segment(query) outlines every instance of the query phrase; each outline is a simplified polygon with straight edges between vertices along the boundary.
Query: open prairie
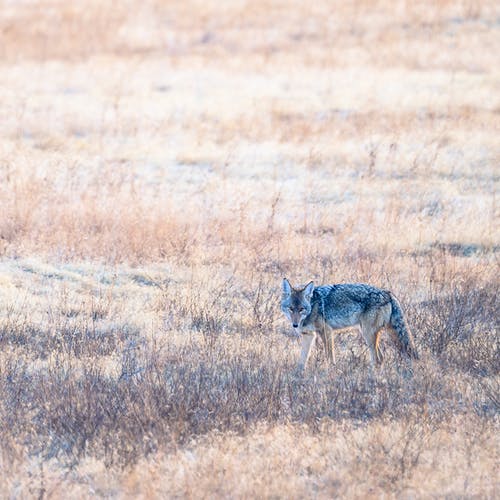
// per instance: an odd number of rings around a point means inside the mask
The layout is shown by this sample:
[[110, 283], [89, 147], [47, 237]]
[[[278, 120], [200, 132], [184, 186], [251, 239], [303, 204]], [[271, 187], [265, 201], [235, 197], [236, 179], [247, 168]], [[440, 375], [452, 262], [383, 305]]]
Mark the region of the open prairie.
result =
[[[500, 453], [499, 226], [500, 144], [500, 4], [495, 1], [286, 1], [256, 0], [122, 1], [2, 0], [0, 8], [0, 498], [498, 498]], [[296, 283], [367, 282], [393, 291], [403, 304], [421, 359], [413, 364], [400, 358], [388, 335], [382, 340], [386, 361], [378, 371], [371, 368], [367, 348], [355, 330], [338, 336], [335, 365], [329, 365], [319, 344], [303, 377], [294, 371], [300, 349], [279, 309], [282, 276]]]

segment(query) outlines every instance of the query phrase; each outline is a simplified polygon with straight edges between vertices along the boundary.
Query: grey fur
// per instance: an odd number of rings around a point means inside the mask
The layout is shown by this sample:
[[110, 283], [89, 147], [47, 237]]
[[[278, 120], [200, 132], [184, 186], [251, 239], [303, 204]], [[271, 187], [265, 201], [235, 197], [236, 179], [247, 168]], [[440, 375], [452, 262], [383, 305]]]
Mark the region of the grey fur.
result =
[[[413, 358], [418, 358], [411, 332], [406, 322], [399, 302], [391, 292], [366, 284], [337, 284], [314, 287], [313, 281], [304, 287], [293, 288], [286, 277], [283, 281], [283, 295], [281, 303], [281, 309], [291, 322], [297, 335], [302, 337], [303, 343], [302, 355], [299, 364], [301, 368], [305, 367], [315, 336], [319, 334], [325, 345], [328, 357], [334, 360], [332, 331], [358, 326], [369, 348], [373, 365], [382, 363], [382, 355], [378, 344], [381, 330], [385, 328], [392, 332], [402, 352]], [[305, 339], [306, 336], [313, 336], [313, 339]]]

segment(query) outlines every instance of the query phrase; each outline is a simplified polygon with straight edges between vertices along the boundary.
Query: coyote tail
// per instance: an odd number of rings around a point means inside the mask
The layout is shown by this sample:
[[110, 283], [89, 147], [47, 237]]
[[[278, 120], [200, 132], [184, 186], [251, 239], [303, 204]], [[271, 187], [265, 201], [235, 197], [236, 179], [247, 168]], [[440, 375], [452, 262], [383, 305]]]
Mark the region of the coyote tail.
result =
[[392, 293], [390, 294], [391, 300], [391, 305], [392, 309], [390, 319], [390, 324], [396, 333], [402, 352], [411, 358], [418, 359], [418, 354], [414, 344], [413, 336], [406, 321], [400, 304], [396, 297]]

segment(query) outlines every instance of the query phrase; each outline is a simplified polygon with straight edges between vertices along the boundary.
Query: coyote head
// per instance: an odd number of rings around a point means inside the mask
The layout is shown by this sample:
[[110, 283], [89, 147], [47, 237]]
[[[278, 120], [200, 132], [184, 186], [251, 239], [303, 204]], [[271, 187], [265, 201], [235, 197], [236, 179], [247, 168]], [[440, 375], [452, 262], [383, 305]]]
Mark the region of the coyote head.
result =
[[304, 287], [295, 289], [290, 284], [288, 280], [284, 277], [283, 284], [283, 294], [281, 304], [281, 309], [285, 315], [290, 321], [297, 334], [301, 334], [301, 329], [305, 318], [311, 313], [311, 299], [314, 288], [314, 284], [312, 281]]

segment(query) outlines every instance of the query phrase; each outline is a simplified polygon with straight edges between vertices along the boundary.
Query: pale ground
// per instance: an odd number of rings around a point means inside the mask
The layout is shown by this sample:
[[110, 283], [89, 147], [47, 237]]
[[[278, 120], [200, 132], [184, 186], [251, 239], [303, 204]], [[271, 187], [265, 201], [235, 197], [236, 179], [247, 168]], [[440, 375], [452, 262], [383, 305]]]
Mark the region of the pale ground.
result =
[[[4, 431], [0, 454], [1, 498], [49, 497], [326, 498], [498, 497], [498, 300], [500, 137], [500, 8], [496, 2], [326, 2], [235, 1], [179, 2], [67, 2], [55, 1], [3, 1], [0, 11], [0, 423]], [[124, 358], [137, 346], [145, 352], [134, 367], [147, 373], [154, 358], [166, 380], [169, 366], [179, 364], [179, 391], [191, 384], [199, 362], [208, 362], [213, 377], [226, 370], [242, 379], [217, 401], [233, 416], [213, 415], [181, 432], [182, 421], [161, 413], [161, 398], [152, 414], [161, 424], [143, 423], [120, 440], [119, 458], [138, 448], [138, 455], [122, 461], [90, 437], [77, 459], [61, 445], [54, 457], [48, 443], [66, 431], [50, 421], [59, 406], [77, 404], [68, 394], [50, 393], [46, 415], [35, 396], [31, 405], [17, 363], [41, 381], [67, 370], [68, 382], [86, 380], [89, 365], [110, 382], [137, 375], [126, 372]], [[393, 289], [405, 305], [424, 356], [411, 391], [416, 401], [427, 390], [430, 410], [421, 416], [406, 399], [397, 413], [400, 371], [390, 368], [373, 382], [364, 347], [356, 334], [339, 343], [339, 366], [326, 369], [319, 355], [303, 383], [290, 378], [299, 347], [289, 339], [278, 307], [280, 280], [285, 274], [294, 282], [365, 281]], [[248, 415], [262, 404], [257, 390], [244, 408], [231, 406], [258, 372], [266, 373], [261, 394], [285, 387], [267, 414]], [[390, 408], [366, 415], [343, 407], [353, 376], [362, 394], [376, 384], [372, 404]], [[292, 407], [291, 390], [317, 387], [322, 403], [308, 409], [314, 397]], [[441, 333], [453, 337], [442, 353], [437, 346]], [[189, 399], [187, 420], [200, 408]], [[328, 397], [335, 389], [342, 411]], [[125, 428], [135, 417], [125, 409]], [[141, 446], [149, 440], [154, 444], [147, 454]], [[148, 404], [133, 411], [148, 413]], [[232, 417], [249, 423], [232, 424]]]
[[[103, 470], [102, 464], [94, 460], [85, 460], [80, 469], [85, 472], [69, 471], [62, 478], [58, 466], [49, 462], [44, 465], [45, 480], [50, 486], [48, 493], [52, 498], [67, 498], [68, 484], [73, 497], [84, 498], [98, 497], [151, 498], [199, 498], [203, 497], [252, 498], [257, 491], [260, 497], [275, 498], [365, 498], [388, 497], [407, 498], [419, 497], [424, 487], [427, 494], [434, 491], [439, 497], [466, 498], [480, 491], [483, 498], [495, 498], [499, 488], [489, 474], [494, 473], [498, 465], [487, 450], [493, 440], [498, 447], [498, 437], [485, 431], [479, 440], [476, 436], [464, 440], [455, 430], [464, 423], [459, 420], [451, 422], [449, 428], [436, 431], [422, 430], [422, 441], [412, 449], [403, 451], [406, 430], [395, 422], [380, 422], [354, 427], [348, 423], [324, 424], [319, 433], [312, 433], [307, 427], [277, 426], [270, 430], [263, 427], [256, 428], [247, 438], [230, 434], [210, 436], [195, 446], [190, 446], [166, 456], [162, 454], [140, 462], [131, 469], [119, 474], [112, 474]], [[26, 467], [34, 476], [40, 474], [37, 463], [27, 463]], [[418, 464], [414, 470], [410, 464], [419, 451]], [[467, 476], [455, 474], [457, 468], [469, 470]], [[14, 494], [21, 489], [13, 481], [10, 485]], [[38, 486], [33, 479], [32, 487], [35, 492]]]

